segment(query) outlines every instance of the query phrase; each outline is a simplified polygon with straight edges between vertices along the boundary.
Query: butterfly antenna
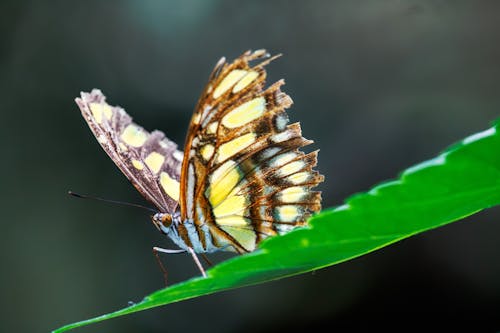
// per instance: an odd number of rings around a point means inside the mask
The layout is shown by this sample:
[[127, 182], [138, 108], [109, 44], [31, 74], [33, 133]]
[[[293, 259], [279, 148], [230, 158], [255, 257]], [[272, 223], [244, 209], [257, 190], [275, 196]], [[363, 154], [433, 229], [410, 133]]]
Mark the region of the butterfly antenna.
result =
[[79, 194], [68, 190], [68, 194], [74, 197], [78, 198], [87, 199], [91, 199], [104, 202], [122, 205], [135, 207], [144, 209], [152, 212], [157, 213], [157, 210], [155, 210], [149, 207], [138, 204], [113, 200], [97, 197]]

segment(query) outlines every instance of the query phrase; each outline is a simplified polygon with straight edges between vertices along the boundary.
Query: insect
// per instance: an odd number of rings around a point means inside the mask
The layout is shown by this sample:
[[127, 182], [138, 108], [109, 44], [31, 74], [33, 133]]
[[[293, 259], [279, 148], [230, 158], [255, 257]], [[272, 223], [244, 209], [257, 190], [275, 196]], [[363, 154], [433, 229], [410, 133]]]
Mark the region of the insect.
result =
[[107, 104], [105, 96], [97, 88], [88, 93], [83, 92], [76, 100], [84, 118], [100, 144], [114, 162], [146, 200], [155, 206], [158, 211], [152, 217], [153, 224], [163, 233], [169, 236], [181, 250], [155, 249], [161, 252], [189, 251], [204, 276], [205, 272], [195, 253], [208, 253], [221, 250], [245, 253], [255, 250], [259, 242], [270, 236], [286, 233], [297, 227], [306, 225], [307, 218], [321, 208], [321, 193], [312, 189], [325, 178], [312, 168], [317, 164], [317, 151], [306, 154], [298, 149], [313, 142], [302, 137], [299, 123], [290, 124], [285, 109], [291, 107], [292, 99], [280, 90], [283, 79], [265, 88], [266, 72], [265, 67], [273, 58], [264, 50], [248, 51], [229, 64], [222, 57], [214, 69], [194, 111], [189, 127], [183, 152], [159, 130], [149, 132], [133, 122], [131, 117], [120, 107]]

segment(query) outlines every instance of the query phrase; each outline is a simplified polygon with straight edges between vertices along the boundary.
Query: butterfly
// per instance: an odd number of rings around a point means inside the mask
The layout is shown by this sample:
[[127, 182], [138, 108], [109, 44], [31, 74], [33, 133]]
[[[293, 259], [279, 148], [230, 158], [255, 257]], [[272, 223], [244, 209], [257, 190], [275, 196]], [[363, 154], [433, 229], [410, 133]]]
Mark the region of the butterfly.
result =
[[212, 72], [195, 109], [188, 130], [183, 152], [159, 130], [149, 132], [135, 123], [121, 107], [109, 105], [101, 91], [95, 89], [75, 100], [84, 118], [103, 149], [146, 200], [156, 207], [157, 213], [152, 216], [152, 223], [182, 250], [191, 252], [204, 276], [204, 271], [196, 257], [196, 253], [208, 253], [221, 250], [243, 253], [254, 251], [261, 240], [274, 235], [286, 233], [297, 227], [306, 225], [308, 217], [321, 209], [321, 193], [312, 189], [325, 179], [315, 169], [318, 151], [304, 153], [298, 149], [314, 142], [302, 137], [300, 123], [290, 124], [286, 111], [292, 104], [291, 98], [279, 89], [285, 82], [280, 80], [266, 88], [266, 65], [278, 56], [272, 57], [264, 50], [247, 51], [230, 64], [222, 57]]

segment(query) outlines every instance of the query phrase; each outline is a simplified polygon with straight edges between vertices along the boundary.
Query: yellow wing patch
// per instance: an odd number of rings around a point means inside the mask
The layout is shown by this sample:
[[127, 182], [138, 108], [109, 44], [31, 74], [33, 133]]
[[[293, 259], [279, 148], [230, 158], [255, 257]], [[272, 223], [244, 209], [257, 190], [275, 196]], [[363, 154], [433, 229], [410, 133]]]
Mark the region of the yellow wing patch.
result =
[[277, 208], [277, 212], [282, 222], [294, 222], [300, 215], [300, 211], [298, 207], [293, 205], [283, 205], [285, 206], [280, 206]]
[[213, 93], [213, 98], [216, 99], [226, 92], [228, 90], [237, 82], [247, 74], [246, 70], [235, 69], [228, 74], [219, 84], [215, 89]]
[[307, 172], [298, 172], [300, 173], [293, 174], [287, 178], [291, 183], [295, 184], [299, 184], [303, 183], [309, 179], [310, 178], [310, 174]]
[[175, 200], [179, 200], [180, 189], [180, 185], [178, 181], [172, 178], [165, 172], [161, 172], [160, 177], [160, 183], [163, 188], [168, 195]]
[[259, 75], [259, 73], [255, 71], [250, 71], [235, 85], [232, 92], [235, 93], [236, 93], [242, 90], [254, 81]]
[[292, 186], [294, 187], [290, 187], [283, 190], [279, 193], [279, 197], [282, 202], [291, 203], [298, 202], [303, 198], [304, 198], [307, 193], [305, 188], [304, 187], [296, 186]]
[[279, 175], [282, 176], [290, 175], [291, 174], [299, 171], [305, 167], [305, 163], [304, 162], [299, 160], [300, 161], [295, 161], [287, 164], [280, 168], [279, 171]]
[[217, 224], [221, 226], [244, 227], [246, 227], [250, 224], [249, 220], [241, 216], [235, 215], [230, 215], [232, 216], [228, 216], [217, 219]]
[[246, 148], [255, 142], [256, 137], [256, 133], [248, 133], [243, 135], [221, 145], [218, 150], [217, 157], [217, 162], [221, 162], [225, 160]]
[[136, 159], [132, 159], [131, 162], [134, 167], [139, 170], [143, 170], [144, 166], [144, 164], [140, 161]]
[[136, 148], [140, 147], [144, 144], [147, 139], [147, 135], [141, 128], [134, 124], [129, 124], [124, 130], [121, 135], [121, 139], [127, 144], [131, 146]]
[[218, 219], [230, 215], [235, 215], [243, 211], [248, 206], [247, 201], [245, 196], [239, 195], [230, 195], [212, 210], [216, 218], [216, 221], [219, 223]]
[[154, 174], [158, 173], [165, 160], [165, 157], [158, 153], [153, 151], [144, 159], [144, 161], [149, 168]]
[[228, 113], [222, 118], [222, 123], [225, 127], [230, 128], [236, 128], [244, 125], [260, 117], [264, 112], [266, 110], [265, 105], [266, 102], [264, 97], [259, 97], [242, 104], [239, 106], [232, 110]]
[[95, 120], [98, 124], [102, 123], [103, 116], [103, 114], [106, 119], [110, 120], [112, 116], [112, 110], [110, 106], [106, 104], [100, 103], [89, 103], [89, 107]]
[[235, 162], [231, 160], [229, 160], [222, 165], [211, 174], [210, 179], [210, 185], [207, 189], [208, 195], [209, 200], [213, 208], [214, 207], [221, 203], [228, 195], [238, 183], [240, 181], [241, 177]]
[[217, 129], [219, 124], [218, 122], [215, 122], [211, 123], [211, 124], [207, 126], [207, 133], [210, 134], [216, 134]]
[[204, 160], [207, 161], [212, 157], [215, 149], [213, 145], [209, 144], [207, 144], [200, 148], [200, 152]]
[[244, 248], [248, 251], [253, 251], [256, 246], [256, 241], [257, 237], [255, 231], [251, 228], [246, 228], [230, 226], [221, 226], [221, 228], [236, 240]]

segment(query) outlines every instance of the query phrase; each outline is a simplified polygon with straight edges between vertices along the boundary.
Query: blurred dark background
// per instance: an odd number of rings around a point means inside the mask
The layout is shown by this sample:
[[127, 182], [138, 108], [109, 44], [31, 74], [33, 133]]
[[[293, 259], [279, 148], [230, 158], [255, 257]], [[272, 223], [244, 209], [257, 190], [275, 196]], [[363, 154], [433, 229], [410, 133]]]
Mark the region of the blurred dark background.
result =
[[[121, 104], [144, 128], [161, 130], [182, 145], [194, 104], [216, 61], [222, 56], [232, 59], [248, 49], [264, 48], [285, 55], [268, 67], [270, 81], [286, 78], [285, 90], [296, 101], [289, 113], [292, 121], [301, 121], [305, 137], [316, 140], [314, 148], [321, 148], [319, 169], [327, 178], [322, 186], [325, 208], [341, 204], [346, 197], [397, 175], [402, 169], [434, 156], [455, 141], [487, 128], [499, 116], [500, 92], [500, 3], [495, 1], [173, 1], [2, 1], [0, 5], [0, 133], [2, 140], [1, 187], [2, 255], [0, 332], [46, 332], [64, 324], [116, 310], [164, 286], [162, 277], [151, 251], [153, 245], [168, 247], [172, 244], [151, 225], [147, 213], [140, 210], [69, 198], [67, 190], [138, 203], [144, 202], [98, 145], [73, 101], [81, 90], [102, 89], [111, 104]], [[446, 328], [485, 327], [488, 332], [500, 329], [499, 208], [493, 208], [454, 224], [419, 235], [352, 261], [304, 275], [177, 303], [80, 329], [84, 332], [298, 332], [320, 327], [339, 328]], [[164, 257], [174, 283], [198, 274], [188, 255]]]

